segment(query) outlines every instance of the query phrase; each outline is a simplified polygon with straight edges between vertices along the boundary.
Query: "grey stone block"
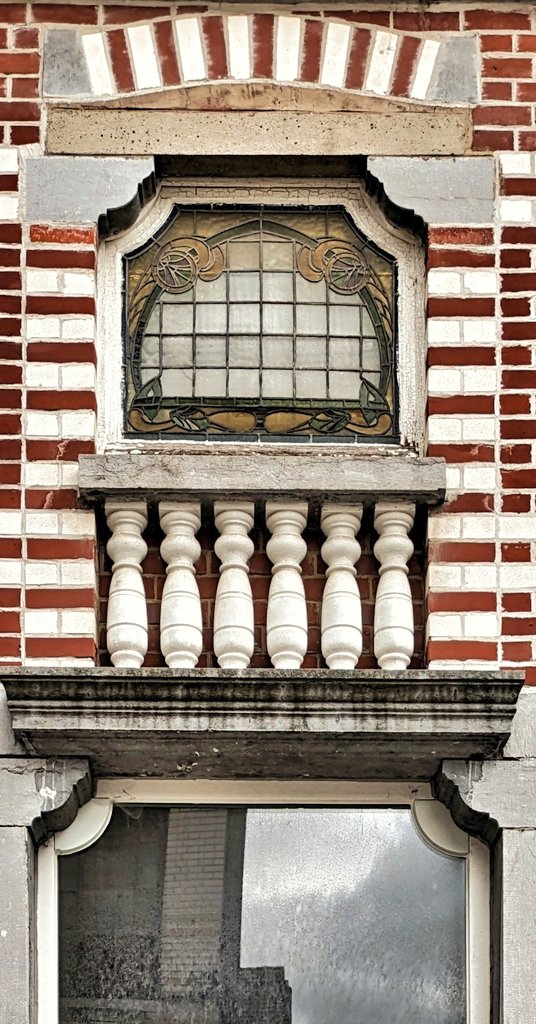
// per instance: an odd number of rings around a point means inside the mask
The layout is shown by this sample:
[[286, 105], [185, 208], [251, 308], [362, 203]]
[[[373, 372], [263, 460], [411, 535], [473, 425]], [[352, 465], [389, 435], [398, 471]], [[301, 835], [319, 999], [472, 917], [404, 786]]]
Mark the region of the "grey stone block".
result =
[[477, 57], [476, 40], [474, 36], [452, 36], [442, 42], [440, 47], [427, 94], [427, 99], [432, 102], [449, 103], [475, 103], [478, 98], [477, 69]]
[[78, 810], [91, 796], [91, 784], [88, 761], [78, 758], [56, 758], [52, 759], [14, 757], [0, 759], [0, 833], [3, 826], [29, 828], [36, 843], [40, 843], [54, 831], [66, 828], [74, 819]]
[[43, 90], [45, 95], [52, 96], [91, 96], [90, 80], [79, 33], [75, 30], [69, 29], [49, 29], [46, 33], [44, 45], [43, 64]]
[[10, 828], [0, 828], [0, 1019], [3, 1024], [33, 1024], [33, 962], [35, 913], [34, 900], [34, 852], [30, 835], [26, 827]]
[[494, 213], [494, 158], [483, 156], [479, 157], [424, 158], [420, 157], [387, 157], [371, 158], [368, 163], [371, 173], [381, 180], [389, 198], [399, 205], [413, 210], [431, 224], [465, 224], [492, 223]]
[[444, 499], [446, 480], [445, 462], [441, 459], [382, 455], [357, 457], [334, 447], [328, 450], [302, 451], [248, 451], [238, 446], [228, 446], [227, 451], [190, 446], [188, 451], [154, 451], [149, 454], [133, 452], [94, 456], [80, 456], [79, 492], [87, 498], [150, 500], [202, 500], [238, 498], [263, 502], [270, 499], [309, 500], [314, 506], [323, 500], [356, 500], [370, 503], [380, 500], [418, 501], [433, 504]]
[[39, 157], [28, 159], [26, 163], [26, 186], [25, 190], [26, 216], [30, 222], [85, 223], [95, 223], [100, 215], [110, 208], [121, 206], [132, 199], [140, 182], [153, 172], [154, 159], [139, 159], [76, 157]]

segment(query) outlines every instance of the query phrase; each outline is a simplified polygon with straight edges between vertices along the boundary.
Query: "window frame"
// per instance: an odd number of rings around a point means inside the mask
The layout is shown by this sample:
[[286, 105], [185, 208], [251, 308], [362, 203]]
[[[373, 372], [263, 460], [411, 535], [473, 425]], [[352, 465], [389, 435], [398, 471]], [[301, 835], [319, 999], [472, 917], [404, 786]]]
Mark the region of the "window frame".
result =
[[465, 834], [453, 823], [447, 808], [433, 798], [429, 783], [382, 783], [309, 781], [277, 782], [260, 781], [162, 780], [117, 778], [98, 780], [95, 797], [82, 807], [74, 821], [66, 830], [57, 833], [38, 850], [37, 865], [37, 1024], [59, 1024], [59, 981], [58, 858], [79, 852], [95, 843], [107, 828], [115, 804], [213, 806], [394, 807], [409, 807], [415, 824], [423, 840], [440, 853], [464, 857], [466, 862], [466, 960], [467, 1024], [489, 1024], [491, 967], [490, 954], [490, 858], [488, 848], [478, 839]]
[[[157, 440], [146, 439], [142, 434], [124, 434], [124, 416], [126, 385], [124, 378], [123, 257], [137, 248], [167, 223], [175, 205], [186, 207], [218, 205], [245, 208], [249, 206], [342, 208], [363, 234], [396, 259], [397, 269], [395, 364], [394, 385], [398, 400], [398, 441], [370, 441], [338, 439], [337, 446], [368, 454], [390, 453], [409, 448], [422, 454], [424, 449], [425, 415], [426, 291], [425, 255], [421, 240], [407, 231], [391, 224], [374, 199], [367, 194], [363, 183], [335, 179], [315, 180], [312, 184], [278, 179], [220, 181], [216, 187], [204, 179], [164, 179], [155, 197], [142, 213], [135, 226], [118, 237], [104, 241], [100, 247], [97, 272], [97, 304], [98, 388], [99, 394], [97, 440], [99, 452], [130, 449], [149, 451], [162, 444], [167, 451], [181, 449], [197, 440], [171, 436]], [[224, 449], [237, 441], [210, 440], [211, 450]], [[282, 438], [262, 443], [283, 446], [289, 440]], [[314, 442], [315, 449], [325, 441], [321, 438]], [[312, 447], [305, 437], [299, 444]]]

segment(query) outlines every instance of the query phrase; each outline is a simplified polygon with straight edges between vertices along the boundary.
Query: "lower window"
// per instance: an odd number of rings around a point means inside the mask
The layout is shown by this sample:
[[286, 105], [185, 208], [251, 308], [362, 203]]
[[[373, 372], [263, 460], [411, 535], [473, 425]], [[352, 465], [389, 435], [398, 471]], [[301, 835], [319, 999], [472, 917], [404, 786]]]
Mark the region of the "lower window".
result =
[[462, 1024], [475, 1018], [467, 1011], [467, 855], [442, 853], [423, 840], [410, 807], [319, 807], [165, 806], [116, 803], [108, 826], [95, 844], [58, 860], [59, 964], [59, 1024], [302, 1024]]

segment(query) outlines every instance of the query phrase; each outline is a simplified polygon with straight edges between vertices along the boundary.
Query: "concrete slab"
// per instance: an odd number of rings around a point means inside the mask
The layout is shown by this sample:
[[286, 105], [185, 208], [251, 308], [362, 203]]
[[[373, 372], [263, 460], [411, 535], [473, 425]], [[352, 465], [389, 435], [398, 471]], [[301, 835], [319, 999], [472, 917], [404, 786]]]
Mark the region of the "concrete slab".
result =
[[238, 155], [264, 154], [363, 155], [458, 155], [469, 151], [471, 134], [470, 112], [466, 109], [439, 107], [417, 112], [347, 113], [316, 114], [312, 112], [261, 111], [233, 112], [130, 110], [99, 108], [74, 108], [57, 106], [50, 109], [47, 128], [46, 149], [49, 154], [137, 155], [153, 154], [227, 154], [231, 151]]

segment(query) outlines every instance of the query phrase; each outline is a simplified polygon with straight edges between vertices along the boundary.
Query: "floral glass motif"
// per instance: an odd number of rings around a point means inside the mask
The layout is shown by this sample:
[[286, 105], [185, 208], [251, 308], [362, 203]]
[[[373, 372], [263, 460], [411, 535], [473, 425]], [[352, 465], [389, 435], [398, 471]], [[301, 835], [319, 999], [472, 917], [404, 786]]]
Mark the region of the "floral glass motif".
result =
[[360, 234], [341, 209], [313, 210], [250, 209], [246, 210], [194, 209], [176, 208], [166, 226], [137, 251], [125, 257], [127, 350], [128, 432], [229, 438], [282, 437], [396, 438], [394, 367], [394, 304], [396, 267], [394, 259]]

